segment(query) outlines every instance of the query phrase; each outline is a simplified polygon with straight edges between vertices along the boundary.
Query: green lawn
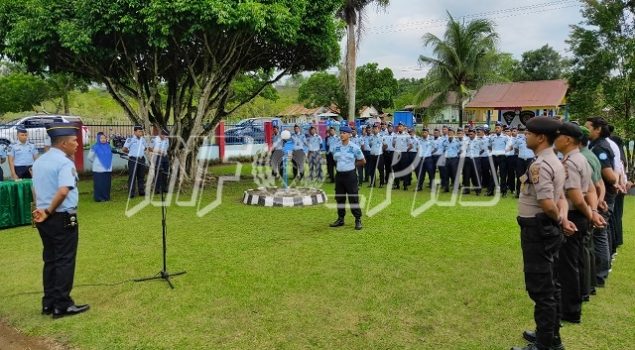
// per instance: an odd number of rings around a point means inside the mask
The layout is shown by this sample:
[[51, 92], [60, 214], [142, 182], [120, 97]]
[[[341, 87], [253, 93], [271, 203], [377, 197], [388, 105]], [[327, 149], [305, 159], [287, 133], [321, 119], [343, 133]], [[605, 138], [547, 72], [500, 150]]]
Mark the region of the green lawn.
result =
[[[125, 215], [125, 193], [122, 189], [123, 178], [116, 179], [114, 202], [92, 203], [90, 181], [81, 182], [80, 243], [73, 296], [78, 303], [90, 303], [92, 308], [87, 314], [56, 320], [39, 315], [41, 282], [41, 244], [37, 231], [30, 226], [0, 231], [0, 301], [0, 317], [28, 334], [55, 338], [80, 349], [287, 349], [310, 348], [341, 349], [503, 349], [522, 344], [521, 331], [533, 327], [532, 304], [524, 289], [518, 227], [515, 222], [516, 200], [503, 198], [496, 207], [434, 207], [417, 218], [409, 216], [413, 192], [393, 191], [391, 206], [372, 218], [364, 217], [364, 231], [353, 231], [351, 215], [347, 213], [347, 226], [333, 230], [327, 226], [336, 216], [335, 211], [322, 206], [306, 208], [251, 208], [240, 203], [243, 190], [254, 186], [248, 181], [226, 185], [221, 206], [200, 219], [193, 208], [171, 206], [168, 210], [169, 270], [186, 270], [188, 274], [174, 278], [176, 289], [170, 290], [165, 282], [120, 282], [157, 273], [161, 267], [160, 208], [152, 207], [129, 219]], [[625, 213], [625, 245], [620, 251], [606, 287], [584, 305], [583, 324], [563, 327], [562, 334], [567, 349], [630, 349], [635, 342], [635, 310], [631, 304], [635, 298], [634, 198], [628, 198]], [[213, 200], [215, 189], [205, 192], [204, 204]], [[376, 191], [370, 202], [379, 203], [385, 195]], [[223, 166], [212, 171], [230, 173], [231, 169]], [[333, 185], [326, 184], [326, 193], [333, 194]]]

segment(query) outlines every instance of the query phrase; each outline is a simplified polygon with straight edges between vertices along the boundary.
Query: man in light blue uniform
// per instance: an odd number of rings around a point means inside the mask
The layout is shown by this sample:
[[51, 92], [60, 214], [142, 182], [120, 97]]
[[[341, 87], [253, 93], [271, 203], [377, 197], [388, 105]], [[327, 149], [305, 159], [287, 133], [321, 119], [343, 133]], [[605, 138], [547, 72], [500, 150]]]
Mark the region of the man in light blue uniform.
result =
[[[489, 136], [489, 144], [491, 148], [491, 154], [494, 161], [493, 177], [498, 176], [501, 193], [503, 197], [506, 197], [508, 189], [506, 180], [507, 176], [507, 162], [506, 151], [509, 143], [509, 139], [503, 132], [503, 126], [501, 122], [497, 122], [495, 128], [495, 133]], [[489, 194], [494, 192], [494, 181], [492, 181], [488, 189]]]
[[[489, 160], [490, 155], [491, 155], [489, 147], [489, 137], [486, 133], [486, 129], [483, 127], [477, 127], [476, 130], [477, 139], [480, 139], [481, 143], [480, 164], [481, 167], [479, 173], [479, 177], [482, 189], [487, 189], [487, 196], [493, 195], [493, 179], [491, 166]], [[492, 192], [489, 191], [491, 185]]]
[[[364, 142], [363, 138], [359, 135], [358, 136], [357, 130], [355, 127], [351, 127], [352, 131], [351, 138], [350, 136], [350, 141], [358, 146], [359, 146], [363, 154], [363, 142]], [[356, 167], [358, 182], [358, 186], [362, 186], [362, 185], [364, 178], [364, 171], [365, 165], [363, 166], [358, 166]], [[365, 159], [367, 159], [365, 154]]]
[[[480, 195], [481, 189], [481, 180], [480, 175], [481, 163], [480, 165], [481, 159], [480, 155], [483, 149], [482, 140], [476, 137], [476, 132], [472, 128], [468, 132], [469, 139], [467, 143], [463, 173], [463, 194], [470, 194], [470, 188], [474, 188], [477, 195]], [[469, 185], [471, 181], [472, 186]]]
[[444, 147], [445, 151], [446, 165], [448, 181], [447, 186], [444, 187], [444, 192], [449, 192], [449, 182], [451, 182], [453, 187], [453, 191], [457, 191], [459, 186], [459, 182], [457, 178], [458, 169], [459, 161], [459, 157], [462, 147], [462, 140], [456, 137], [454, 129], [448, 127], [448, 137], [445, 142]]
[[439, 176], [442, 181], [446, 178], [446, 168], [444, 162], [439, 162], [441, 156], [445, 153], [444, 144], [445, 139], [440, 133], [440, 129], [433, 129], [433, 140], [434, 148], [432, 156], [433, 161], [435, 169], [435, 172], [438, 167]]
[[372, 125], [366, 125], [363, 130], [362, 141], [362, 149], [364, 156], [367, 161], [366, 165], [364, 169], [364, 182], [370, 182], [370, 172], [374, 170], [371, 166], [371, 164], [369, 160], [370, 156], [370, 151], [369, 140], [372, 135]]
[[283, 147], [284, 144], [281, 138], [279, 128], [277, 125], [273, 126], [272, 149], [270, 158], [272, 170], [272, 175], [276, 178], [280, 177], [282, 173], [283, 159], [284, 154]]
[[330, 127], [328, 132], [330, 132], [326, 138], [326, 143], [327, 157], [326, 155], [327, 163], [327, 172], [331, 183], [335, 182], [335, 161], [333, 157], [334, 151], [336, 146], [340, 144], [340, 138], [336, 135], [335, 128]]
[[323, 177], [322, 172], [322, 157], [320, 152], [322, 144], [322, 139], [314, 126], [311, 126], [309, 130], [309, 136], [306, 140], [308, 149], [309, 171], [309, 177], [311, 181], [316, 181], [314, 180], [322, 181]]
[[14, 143], [9, 147], [8, 152], [9, 168], [13, 179], [16, 180], [24, 178], [32, 178], [31, 169], [38, 155], [38, 151], [34, 144], [28, 141], [28, 137], [26, 129], [22, 127], [17, 127], [17, 133], [18, 141]]
[[435, 172], [434, 169], [435, 166], [433, 162], [432, 153], [434, 149], [434, 141], [429, 134], [429, 129], [423, 127], [422, 135], [419, 141], [419, 149], [418, 156], [420, 157], [418, 169], [417, 184], [417, 191], [423, 190], [423, 187], [426, 175], [427, 175], [429, 179], [429, 183], [428, 188], [431, 187]]
[[375, 183], [376, 176], [376, 172], [379, 171], [379, 188], [382, 188], [384, 184], [384, 170], [383, 147], [383, 142], [382, 137], [379, 133], [379, 126], [375, 125], [372, 129], [372, 135], [367, 139], [369, 150], [370, 148], [369, 154], [368, 167], [370, 176], [369, 179], [370, 182], [369, 187], [374, 187]]
[[152, 139], [150, 147], [153, 154], [153, 163], [155, 167], [154, 188], [155, 193], [168, 193], [168, 188], [169, 157], [168, 155], [169, 145], [169, 137], [168, 139], [169, 131], [163, 127], [159, 134]]
[[393, 158], [395, 177], [393, 189], [398, 189], [401, 181], [403, 181], [403, 190], [407, 190], [409, 183], [410, 175], [409, 171], [406, 176], [407, 169], [409, 165], [407, 152], [412, 146], [410, 143], [410, 136], [405, 131], [405, 126], [400, 122], [397, 128], [397, 132], [393, 138], [393, 143], [394, 151]]
[[6, 160], [7, 155], [6, 153], [6, 149], [4, 144], [0, 144], [0, 182], [4, 180], [4, 176], [3, 171], [1, 167], [1, 163], [2, 165]]
[[518, 153], [518, 157], [516, 167], [516, 174], [517, 178], [516, 185], [516, 193], [515, 197], [519, 198], [520, 193], [520, 189], [521, 183], [520, 178], [526, 173], [529, 166], [535, 157], [534, 153], [527, 145], [524, 126], [520, 126], [518, 135], [514, 143], [514, 148]]
[[32, 213], [43, 244], [43, 279], [44, 295], [42, 299], [42, 313], [57, 318], [78, 314], [89, 310], [89, 305], [76, 305], [70, 295], [73, 284], [78, 240], [78, 232], [77, 209], [78, 203], [77, 174], [74, 163], [70, 158], [75, 152], [78, 146], [77, 139], [78, 127], [68, 123], [53, 123], [46, 129], [52, 140], [52, 148], [35, 162], [33, 166], [33, 184], [37, 209]]
[[334, 227], [344, 226], [346, 200], [347, 196], [352, 213], [355, 218], [355, 230], [362, 230], [361, 216], [362, 214], [359, 206], [358, 191], [358, 181], [355, 168], [360, 165], [364, 165], [366, 161], [360, 148], [355, 144], [349, 141], [352, 131], [350, 127], [343, 125], [340, 129], [341, 144], [336, 146], [334, 152], [334, 158], [337, 164], [336, 167], [337, 172], [335, 188], [336, 196], [338, 219], [329, 226]]
[[293, 174], [294, 178], [302, 179], [304, 175], [305, 152], [304, 149], [306, 142], [306, 136], [302, 132], [298, 124], [294, 124], [294, 131], [291, 136], [291, 139], [293, 143], [292, 161], [293, 163]]
[[410, 137], [409, 142], [411, 146], [407, 152], [407, 163], [410, 170], [406, 176], [408, 186], [410, 186], [412, 182], [412, 177], [417, 175], [418, 163], [419, 160], [417, 156], [419, 151], [419, 137], [416, 135], [414, 127], [407, 130]]
[[123, 147], [122, 151], [128, 155], [128, 175], [129, 198], [134, 198], [136, 193], [135, 186], [140, 196], [145, 196], [145, 175], [146, 171], [145, 152], [148, 147], [144, 136], [143, 126], [137, 125], [133, 127], [134, 132], [134, 136], [127, 139]]
[[382, 137], [383, 143], [383, 148], [385, 176], [384, 183], [388, 185], [390, 177], [393, 172], [393, 164], [394, 150], [393, 141], [394, 135], [392, 123], [388, 123], [386, 131]]
[[516, 165], [518, 157], [514, 149], [513, 144], [516, 138], [517, 134], [517, 129], [515, 128], [511, 129], [505, 126], [504, 129], [505, 134], [508, 136], [508, 143], [506, 147], [506, 154], [507, 172], [505, 176], [505, 180], [507, 188], [511, 193], [515, 193], [516, 171]]

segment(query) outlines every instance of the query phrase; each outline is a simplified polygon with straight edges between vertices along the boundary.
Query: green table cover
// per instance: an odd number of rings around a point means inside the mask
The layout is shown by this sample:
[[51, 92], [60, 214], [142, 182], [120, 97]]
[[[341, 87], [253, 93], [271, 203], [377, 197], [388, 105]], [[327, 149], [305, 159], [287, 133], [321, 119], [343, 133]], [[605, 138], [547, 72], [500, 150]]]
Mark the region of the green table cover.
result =
[[31, 224], [31, 204], [33, 200], [32, 189], [32, 181], [29, 179], [24, 179], [20, 181], [0, 181], [0, 228], [4, 228]]

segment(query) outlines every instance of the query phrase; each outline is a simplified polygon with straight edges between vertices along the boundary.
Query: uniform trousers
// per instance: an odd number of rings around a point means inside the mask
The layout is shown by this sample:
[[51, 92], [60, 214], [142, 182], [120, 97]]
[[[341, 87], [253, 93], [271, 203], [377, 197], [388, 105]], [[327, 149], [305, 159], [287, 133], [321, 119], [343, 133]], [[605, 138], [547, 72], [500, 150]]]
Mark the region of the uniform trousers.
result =
[[419, 161], [417, 181], [417, 187], [422, 188], [424, 184], [426, 176], [428, 176], [429, 182], [428, 188], [429, 186], [430, 188], [434, 179], [434, 164], [432, 156], [422, 157]]
[[[506, 194], [508, 189], [507, 184], [507, 157], [504, 155], [497, 155], [493, 156], [494, 166], [492, 180], [496, 176], [498, 176], [498, 181], [500, 188], [501, 194]], [[494, 189], [494, 181], [492, 181], [489, 188], [492, 193]]]
[[386, 185], [389, 181], [390, 177], [393, 172], [393, 163], [394, 151], [385, 151], [383, 155], [384, 155], [384, 173], [385, 179], [384, 177], [384, 182]]
[[536, 325], [536, 336], [537, 344], [541, 349], [550, 347], [555, 337], [559, 337], [559, 323], [558, 311], [560, 300], [557, 271], [558, 253], [564, 238], [559, 228], [555, 222], [542, 213], [533, 218], [518, 217], [517, 221], [521, 229], [521, 245], [523, 257], [525, 284], [529, 296], [535, 304], [534, 309], [534, 318]]
[[359, 206], [358, 189], [358, 180], [355, 170], [342, 172], [338, 171], [335, 180], [335, 188], [337, 207], [338, 218], [344, 218], [345, 212], [346, 200], [348, 200], [352, 215], [357, 219], [361, 218], [362, 213]]
[[[451, 182], [454, 189], [454, 190], [458, 190], [459, 183], [459, 179], [457, 178], [459, 162], [459, 158], [457, 157], [450, 157], [446, 158], [446, 163], [447, 175]], [[447, 186], [446, 189], [448, 189]]]
[[139, 196], [145, 196], [145, 175], [146, 171], [145, 158], [143, 157], [129, 157], [128, 164], [128, 171], [129, 175], [128, 177], [129, 197], [134, 197], [138, 189]]
[[70, 294], [73, 285], [78, 241], [78, 231], [77, 218], [76, 214], [70, 214], [66, 212], [56, 212], [51, 214], [46, 221], [37, 224], [37, 228], [43, 244], [43, 259], [44, 263], [43, 274], [43, 278], [44, 296], [42, 302], [42, 307], [51, 307], [59, 309], [65, 309], [74, 304]]
[[582, 244], [583, 232], [588, 225], [588, 220], [582, 213], [576, 210], [568, 211], [568, 219], [574, 223], [579, 230], [571, 236], [567, 236], [560, 249], [557, 268], [561, 292], [561, 311], [560, 315], [561, 319], [570, 320], [579, 320], [581, 316], [582, 303], [582, 299], [580, 275], [580, 270], [583, 270], [582, 259]]
[[505, 177], [506, 188], [510, 191], [516, 191], [516, 166], [518, 158], [517, 154], [511, 156], [506, 156], [506, 172]]
[[[463, 187], [465, 192], [469, 192], [469, 189], [475, 189], [477, 193], [481, 193], [481, 178], [480, 174], [481, 166], [481, 157], [466, 157], [463, 169]], [[472, 186], [469, 185], [471, 181]]]
[[370, 154], [368, 160], [367, 165], [369, 165], [368, 171], [370, 184], [371, 186], [375, 185], [377, 171], [379, 171], [379, 184], [384, 186], [384, 178], [385, 180], [384, 172], [385, 174], [384, 167], [384, 159], [383, 154], [378, 155], [374, 155]]
[[335, 182], [335, 168], [336, 164], [333, 155], [333, 153], [328, 152], [326, 156], [327, 164], [327, 173], [331, 182]]
[[14, 169], [16, 174], [18, 178], [24, 179], [28, 179], [32, 178], [32, 174], [31, 174], [30, 170], [32, 167], [32, 165], [28, 166], [14, 166]]
[[323, 177], [322, 170], [322, 157], [320, 151], [308, 151], [309, 169], [309, 177], [311, 181], [316, 180], [321, 181]]

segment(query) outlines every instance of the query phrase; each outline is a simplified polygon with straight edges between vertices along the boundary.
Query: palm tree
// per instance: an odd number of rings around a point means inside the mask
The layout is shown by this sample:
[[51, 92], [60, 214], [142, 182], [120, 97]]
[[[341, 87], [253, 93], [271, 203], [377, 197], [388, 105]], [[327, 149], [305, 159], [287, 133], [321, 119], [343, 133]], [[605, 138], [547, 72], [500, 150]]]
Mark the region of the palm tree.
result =
[[364, 17], [364, 10], [366, 6], [372, 3], [376, 3], [378, 7], [383, 8], [388, 6], [390, 0], [343, 0], [343, 4], [340, 13], [341, 18], [345, 21], [347, 28], [346, 68], [348, 103], [348, 120], [353, 121], [355, 116], [356, 106], [355, 107], [356, 89], [356, 50], [359, 43], [360, 35], [363, 31]]
[[425, 46], [432, 46], [434, 57], [420, 56], [418, 62], [431, 66], [426, 82], [418, 94], [418, 102], [422, 101], [431, 96], [436, 95], [431, 106], [438, 107], [446, 103], [449, 92], [456, 92], [456, 101], [459, 112], [459, 126], [463, 126], [463, 104], [469, 92], [478, 88], [491, 76], [491, 69], [493, 61], [496, 57], [496, 45], [498, 38], [493, 22], [483, 19], [474, 20], [468, 23], [459, 23], [450, 14], [443, 40], [428, 32], [423, 38]]

